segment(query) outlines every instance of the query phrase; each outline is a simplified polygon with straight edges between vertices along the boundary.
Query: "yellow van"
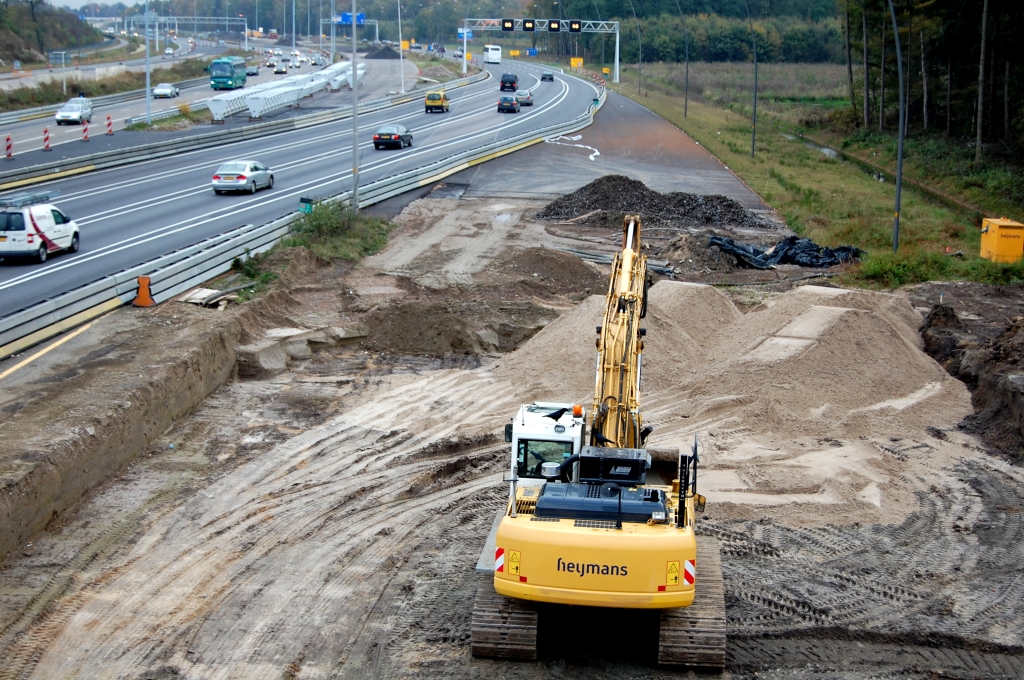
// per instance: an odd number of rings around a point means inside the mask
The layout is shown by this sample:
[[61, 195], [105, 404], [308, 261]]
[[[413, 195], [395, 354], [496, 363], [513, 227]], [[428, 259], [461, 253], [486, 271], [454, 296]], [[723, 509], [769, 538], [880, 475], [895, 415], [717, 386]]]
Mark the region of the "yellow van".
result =
[[434, 111], [449, 112], [449, 99], [444, 91], [431, 91], [426, 94], [425, 99], [425, 112], [428, 113]]

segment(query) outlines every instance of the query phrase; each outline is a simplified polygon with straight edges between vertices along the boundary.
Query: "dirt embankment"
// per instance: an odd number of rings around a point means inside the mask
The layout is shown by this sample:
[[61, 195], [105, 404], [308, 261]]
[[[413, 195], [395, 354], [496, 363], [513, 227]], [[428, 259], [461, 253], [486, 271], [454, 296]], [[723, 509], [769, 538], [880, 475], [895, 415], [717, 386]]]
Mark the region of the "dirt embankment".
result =
[[925, 284], [911, 288], [906, 294], [917, 303], [931, 305], [921, 329], [925, 350], [951, 374], [964, 382], [971, 389], [974, 412], [962, 423], [966, 429], [979, 435], [996, 448], [1019, 462], [1024, 460], [1024, 316], [1024, 287], [998, 287], [961, 282]]

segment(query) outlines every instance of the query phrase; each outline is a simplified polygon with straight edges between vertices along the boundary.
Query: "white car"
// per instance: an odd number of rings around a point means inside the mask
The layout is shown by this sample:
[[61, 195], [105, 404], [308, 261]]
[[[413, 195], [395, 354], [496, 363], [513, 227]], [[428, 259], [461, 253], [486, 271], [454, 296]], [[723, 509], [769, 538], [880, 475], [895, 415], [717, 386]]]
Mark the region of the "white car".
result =
[[92, 103], [88, 98], [80, 97], [70, 100], [59, 109], [55, 114], [55, 120], [58, 125], [67, 124], [75, 124], [80, 125], [84, 122], [91, 122], [92, 116]]
[[0, 199], [0, 258], [30, 257], [44, 263], [50, 254], [62, 251], [77, 252], [80, 246], [79, 228], [76, 223], [53, 204], [46, 202], [59, 194], [55, 190], [19, 194]]
[[173, 98], [179, 96], [179, 89], [168, 83], [161, 83], [153, 88], [153, 98]]
[[175, 55], [174, 54], [174, 48], [170, 47], [166, 47], [164, 51], [164, 55], [171, 56]]

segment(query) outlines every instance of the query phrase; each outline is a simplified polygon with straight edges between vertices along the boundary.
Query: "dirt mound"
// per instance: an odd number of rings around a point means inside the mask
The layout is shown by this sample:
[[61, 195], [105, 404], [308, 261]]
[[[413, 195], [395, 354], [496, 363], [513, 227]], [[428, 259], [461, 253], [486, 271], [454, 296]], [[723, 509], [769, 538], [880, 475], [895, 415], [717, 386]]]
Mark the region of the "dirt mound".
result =
[[444, 66], [442, 65], [436, 65], [423, 69], [421, 72], [421, 76], [433, 79], [442, 82], [446, 82], [455, 79], [457, 76]]
[[[779, 436], [830, 436], [839, 430], [852, 437], [873, 433], [879, 419], [898, 428], [959, 421], [966, 402], [964, 389], [923, 352], [915, 329], [919, 318], [905, 301], [890, 295], [806, 286], [786, 293], [742, 315], [730, 301], [711, 287], [662, 281], [651, 289], [643, 372], [644, 394], [670, 410], [709, 427], [716, 422], [742, 422], [745, 427], [760, 427]], [[605, 300], [595, 295], [555, 321], [502, 361], [497, 374], [509, 380], [533, 399], [585, 398], [593, 388], [593, 328], [600, 324]]]
[[558, 314], [554, 310], [528, 302], [485, 301], [481, 302], [401, 302], [370, 311], [364, 319], [371, 332], [362, 346], [372, 351], [413, 355], [437, 356], [498, 354], [511, 351], [542, 328]]
[[646, 226], [692, 226], [723, 225], [762, 228], [773, 228], [772, 224], [758, 217], [744, 208], [737, 202], [724, 196], [716, 195], [705, 196], [680, 192], [662, 194], [649, 188], [642, 182], [619, 175], [606, 175], [550, 203], [537, 213], [538, 218], [550, 220], [569, 220], [602, 210], [621, 216], [627, 214], [640, 214]]
[[684, 270], [708, 270], [725, 273], [734, 271], [740, 267], [735, 256], [723, 252], [716, 246], [712, 246], [708, 244], [709, 234], [701, 234], [681, 233], [655, 253], [654, 258], [669, 261], [678, 268]]
[[388, 46], [383, 46], [380, 48], [369, 52], [365, 55], [364, 59], [400, 59], [399, 53]]
[[495, 263], [494, 270], [497, 274], [504, 274], [518, 280], [518, 285], [534, 294], [543, 295], [548, 294], [603, 293], [607, 285], [608, 277], [573, 254], [541, 248], [529, 248], [515, 253]]

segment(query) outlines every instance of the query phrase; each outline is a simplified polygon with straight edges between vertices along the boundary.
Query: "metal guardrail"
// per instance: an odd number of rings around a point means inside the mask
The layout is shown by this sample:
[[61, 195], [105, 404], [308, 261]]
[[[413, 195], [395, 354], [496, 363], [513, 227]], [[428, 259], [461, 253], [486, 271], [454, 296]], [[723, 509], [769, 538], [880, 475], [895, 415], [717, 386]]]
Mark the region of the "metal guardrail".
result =
[[[12, 188], [33, 182], [46, 180], [164, 157], [271, 134], [293, 131], [314, 125], [346, 119], [351, 116], [351, 105], [326, 111], [207, 133], [55, 161], [0, 173], [0, 190]], [[360, 104], [360, 112], [369, 113], [417, 99], [419, 95], [407, 93]], [[488, 72], [484, 71], [474, 76], [454, 81], [448, 85], [449, 89], [463, 87], [490, 77]], [[153, 114], [165, 117], [178, 114], [177, 108]]]
[[[63, 106], [64, 102], [56, 104], [4, 113], [0, 113], [0, 125], [25, 121], [44, 117], [54, 113]], [[145, 97], [145, 88], [126, 92], [91, 98], [94, 108], [107, 105], [119, 103]], [[183, 89], [208, 83], [209, 77], [205, 76], [175, 83], [176, 88]]]
[[[149, 276], [151, 295], [156, 302], [162, 302], [229, 270], [235, 258], [246, 258], [268, 250], [290, 231], [292, 223], [300, 213], [297, 212], [256, 228], [246, 225], [91, 283], [0, 319], [0, 359], [8, 356], [133, 300], [138, 288], [137, 276]], [[469, 167], [553, 137], [583, 129], [592, 123], [596, 112], [605, 102], [607, 94], [603, 90], [595, 103], [590, 105], [586, 113], [572, 120], [471, 149], [420, 168], [401, 173], [360, 187], [360, 205], [369, 206], [410, 190], [433, 183]], [[333, 202], [347, 202], [352, 199], [350, 191], [327, 199]]]

